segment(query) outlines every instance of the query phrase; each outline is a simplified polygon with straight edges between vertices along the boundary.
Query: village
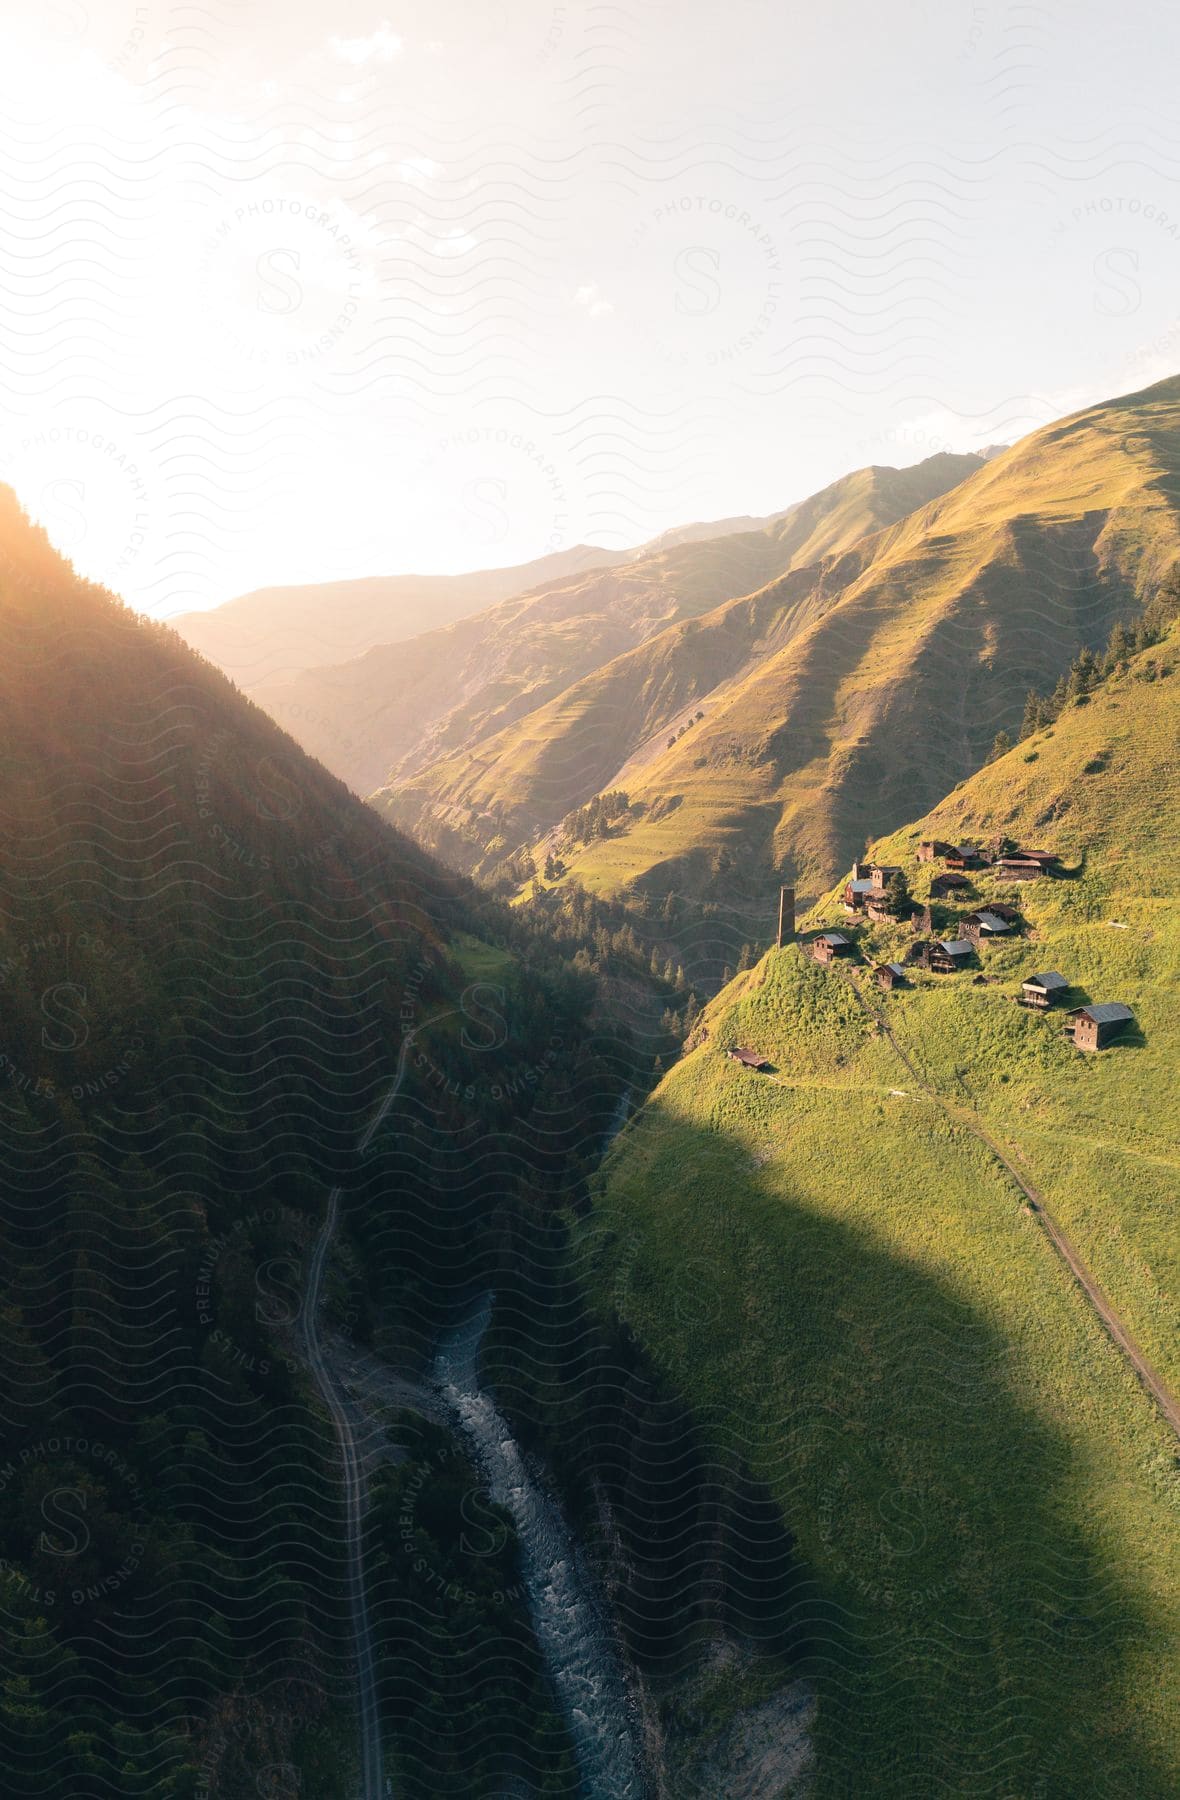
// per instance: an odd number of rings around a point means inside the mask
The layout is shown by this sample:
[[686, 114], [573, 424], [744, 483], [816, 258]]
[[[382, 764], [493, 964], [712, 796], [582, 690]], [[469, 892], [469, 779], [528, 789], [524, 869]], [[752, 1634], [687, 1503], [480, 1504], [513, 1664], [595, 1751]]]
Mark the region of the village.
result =
[[[840, 899], [848, 918], [881, 924], [910, 924], [914, 937], [902, 960], [870, 963], [874, 982], [884, 994], [911, 987], [911, 972], [920, 969], [943, 977], [971, 971], [975, 986], [996, 980], [985, 972], [981, 960], [985, 944], [1024, 936], [1025, 924], [1019, 907], [995, 899], [954, 917], [953, 931], [938, 937], [932, 915], [933, 903], [967, 899], [973, 892], [973, 875], [987, 872], [999, 884], [1022, 884], [1062, 877], [1064, 873], [1060, 854], [998, 841], [987, 848], [928, 839], [917, 845], [917, 863], [941, 865], [929, 884], [929, 900], [915, 902], [904, 867], [884, 862], [855, 862]], [[1092, 1053], [1106, 1049], [1136, 1022], [1131, 1008], [1118, 999], [1068, 1005], [1075, 992], [1069, 977], [1057, 970], [1037, 970], [1024, 977], [1012, 1000], [1039, 1016], [1056, 1011], [1065, 1019], [1061, 1032], [1079, 1052]], [[861, 962], [860, 946], [844, 931], [823, 928], [801, 948], [817, 963], [824, 967]], [[794, 889], [781, 888], [777, 947], [796, 941]], [[725, 1054], [749, 1069], [766, 1071], [772, 1066], [766, 1058], [750, 1047], [732, 1047]]]

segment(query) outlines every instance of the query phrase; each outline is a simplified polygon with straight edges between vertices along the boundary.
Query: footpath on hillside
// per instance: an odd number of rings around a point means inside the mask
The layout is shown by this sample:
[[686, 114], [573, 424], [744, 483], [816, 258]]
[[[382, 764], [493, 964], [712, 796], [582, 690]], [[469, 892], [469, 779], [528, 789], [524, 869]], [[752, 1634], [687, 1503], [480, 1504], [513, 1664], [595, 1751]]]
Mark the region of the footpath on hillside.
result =
[[1176, 1437], [1180, 1440], [1180, 1404], [1137, 1343], [1122, 1318], [1086, 1266], [1067, 1233], [1048, 1210], [1038, 1189], [1019, 1171], [1006, 1151], [965, 1109], [948, 1100], [917, 1067], [896, 1036], [884, 1014], [866, 998], [856, 978], [847, 970], [832, 964], [833, 969], [849, 986], [862, 1010], [875, 1020], [915, 1084], [934, 1101], [952, 1122], [965, 1128], [997, 1159], [1028, 1200], [1033, 1215], [1041, 1222], [1047, 1237], [1089, 1301], [1110, 1338], [1127, 1359], [1143, 1387], [1151, 1396]]

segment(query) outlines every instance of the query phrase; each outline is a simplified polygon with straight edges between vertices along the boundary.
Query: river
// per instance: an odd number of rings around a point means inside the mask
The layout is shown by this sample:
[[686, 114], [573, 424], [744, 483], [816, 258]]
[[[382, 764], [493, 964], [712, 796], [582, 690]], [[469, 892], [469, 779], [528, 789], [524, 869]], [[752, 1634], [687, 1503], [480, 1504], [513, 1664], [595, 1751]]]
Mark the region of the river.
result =
[[443, 1336], [434, 1365], [434, 1380], [468, 1445], [491, 1499], [511, 1513], [519, 1540], [522, 1570], [533, 1627], [572, 1740], [587, 1800], [642, 1800], [644, 1789], [622, 1664], [594, 1572], [572, 1536], [555, 1497], [513, 1439], [510, 1428], [478, 1381], [479, 1349], [491, 1315], [492, 1297], [484, 1294], [470, 1308], [460, 1324]]

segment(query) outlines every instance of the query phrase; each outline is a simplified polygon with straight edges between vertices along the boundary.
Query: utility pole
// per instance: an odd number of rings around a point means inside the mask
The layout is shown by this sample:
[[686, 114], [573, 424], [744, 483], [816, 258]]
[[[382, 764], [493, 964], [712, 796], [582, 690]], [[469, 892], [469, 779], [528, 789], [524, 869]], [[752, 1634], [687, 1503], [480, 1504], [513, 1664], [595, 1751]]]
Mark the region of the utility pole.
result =
[[793, 888], [783, 886], [780, 890], [780, 901], [777, 946], [780, 950], [789, 941], [793, 941], [795, 934], [795, 892]]

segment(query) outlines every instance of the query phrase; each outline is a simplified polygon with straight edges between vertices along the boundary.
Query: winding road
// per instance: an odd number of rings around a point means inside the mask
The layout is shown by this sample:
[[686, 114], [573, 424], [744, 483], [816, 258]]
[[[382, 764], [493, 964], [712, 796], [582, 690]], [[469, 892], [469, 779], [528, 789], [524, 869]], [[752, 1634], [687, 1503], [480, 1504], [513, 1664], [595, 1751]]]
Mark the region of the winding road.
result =
[[[329, 1194], [325, 1220], [315, 1244], [308, 1271], [300, 1328], [307, 1362], [331, 1418], [339, 1449], [342, 1471], [349, 1602], [357, 1680], [361, 1781], [359, 1800], [386, 1800], [374, 1645], [366, 1591], [363, 1532], [366, 1492], [362, 1461], [350, 1412], [345, 1406], [325, 1354], [317, 1322], [325, 1271], [338, 1223], [341, 1189], [337, 1186]], [[410, 1030], [402, 1041], [396, 1074], [379, 1107], [360, 1140], [357, 1149], [363, 1153], [387, 1115], [401, 1087], [415, 1034]]]
[[910, 1075], [923, 1092], [938, 1105], [947, 1117], [973, 1134], [999, 1162], [1027, 1198], [1033, 1215], [1039, 1220], [1052, 1245], [1084, 1293], [1112, 1341], [1129, 1362], [1142, 1386], [1155, 1402], [1174, 1434], [1180, 1439], [1180, 1404], [1135, 1340], [1120, 1315], [1088, 1269], [1067, 1233], [1046, 1207], [1041, 1193], [1019, 1170], [1001, 1145], [963, 1108], [947, 1100], [916, 1067], [879, 1008], [869, 1003], [851, 972], [837, 970], [851, 988], [863, 1010], [875, 1019]]

